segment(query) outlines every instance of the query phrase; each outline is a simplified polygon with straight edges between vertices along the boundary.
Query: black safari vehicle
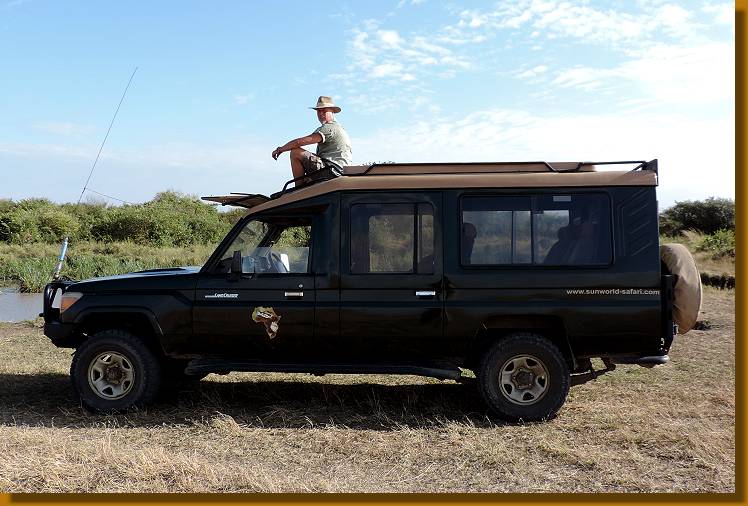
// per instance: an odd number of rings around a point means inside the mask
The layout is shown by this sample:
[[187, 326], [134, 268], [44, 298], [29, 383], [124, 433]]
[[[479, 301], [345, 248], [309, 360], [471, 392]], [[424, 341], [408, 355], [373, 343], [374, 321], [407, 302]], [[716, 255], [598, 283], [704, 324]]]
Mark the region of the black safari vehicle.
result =
[[[701, 288], [690, 254], [671, 249], [676, 261], [664, 262], [658, 237], [657, 160], [646, 162], [558, 163], [383, 164], [325, 169], [288, 183], [275, 195], [238, 194], [204, 199], [249, 209], [201, 268], [169, 268], [76, 282], [55, 281], [46, 286], [44, 301], [45, 334], [59, 347], [76, 348], [71, 368], [73, 388], [86, 408], [102, 411], [120, 410], [149, 402], [165, 382], [233, 371], [377, 374], [412, 374], [456, 381], [473, 377], [490, 411], [506, 419], [528, 421], [551, 418], [562, 407], [570, 386], [592, 379], [620, 364], [665, 365], [675, 333], [690, 330], [699, 308]], [[601, 358], [605, 368], [594, 369], [591, 358]], [[58, 292], [60, 309], [52, 306]]]

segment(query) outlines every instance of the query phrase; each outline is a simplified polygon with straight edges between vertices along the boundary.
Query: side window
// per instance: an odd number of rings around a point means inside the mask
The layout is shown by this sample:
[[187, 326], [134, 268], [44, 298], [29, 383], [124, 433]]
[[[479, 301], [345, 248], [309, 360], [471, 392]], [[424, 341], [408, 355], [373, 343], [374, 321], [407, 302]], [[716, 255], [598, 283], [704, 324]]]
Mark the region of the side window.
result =
[[462, 199], [461, 234], [460, 244], [462, 265], [511, 265], [520, 264], [543, 265], [604, 265], [611, 261], [610, 207], [607, 196], [600, 194], [554, 195], [520, 196], [484, 196], [466, 197]]
[[413, 273], [426, 274], [434, 272], [434, 226], [433, 207], [429, 204], [355, 204], [350, 207], [350, 268], [352, 274], [385, 273]]
[[229, 272], [233, 255], [236, 250], [241, 254], [242, 272], [248, 274], [264, 274], [307, 273], [309, 269], [309, 258], [311, 238], [311, 219], [297, 219], [295, 223], [266, 222], [258, 220], [252, 220], [247, 223], [224, 253], [215, 270], [216, 274]]
[[607, 196], [600, 194], [558, 194], [552, 195], [535, 196], [536, 203], [533, 215], [533, 239], [535, 263], [545, 265], [601, 265], [611, 263], [610, 205]]
[[465, 197], [462, 203], [461, 261], [463, 265], [526, 264], [531, 262], [531, 202], [529, 197]]

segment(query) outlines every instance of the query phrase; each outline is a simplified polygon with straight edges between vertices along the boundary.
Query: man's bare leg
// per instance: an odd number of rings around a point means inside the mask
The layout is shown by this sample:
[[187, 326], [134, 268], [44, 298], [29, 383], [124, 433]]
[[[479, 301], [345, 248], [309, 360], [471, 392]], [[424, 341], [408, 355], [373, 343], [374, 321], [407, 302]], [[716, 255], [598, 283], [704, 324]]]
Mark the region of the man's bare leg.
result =
[[307, 151], [301, 148], [294, 148], [289, 152], [290, 157], [291, 167], [294, 180], [304, 175], [304, 170], [302, 162], [303, 159], [306, 155]]

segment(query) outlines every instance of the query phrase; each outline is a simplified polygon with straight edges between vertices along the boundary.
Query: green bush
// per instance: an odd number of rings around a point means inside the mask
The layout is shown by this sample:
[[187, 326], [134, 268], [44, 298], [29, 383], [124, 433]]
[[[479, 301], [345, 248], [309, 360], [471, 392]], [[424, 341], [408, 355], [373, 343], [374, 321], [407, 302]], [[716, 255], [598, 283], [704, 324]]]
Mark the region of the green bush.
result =
[[169, 191], [158, 193], [150, 202], [135, 205], [111, 206], [101, 203], [67, 204], [57, 205], [45, 199], [28, 199], [17, 202], [10, 200], [0, 200], [0, 242], [12, 244], [23, 244], [39, 242], [53, 244], [59, 243], [68, 235], [72, 241], [124, 242], [161, 247], [174, 246], [183, 247], [195, 244], [214, 244], [220, 241], [232, 226], [246, 214], [246, 210], [236, 209], [223, 213], [214, 206], [206, 204], [196, 197]]
[[64, 204], [59, 207], [68, 214], [76, 218], [79, 225], [77, 234], [71, 234], [71, 238], [80, 241], [89, 241], [93, 240], [91, 230], [102, 222], [110, 209], [103, 203], [81, 203], [77, 204]]
[[138, 244], [150, 244], [151, 232], [154, 219], [141, 209], [135, 206], [124, 206], [111, 209], [102, 219], [91, 227], [91, 235], [94, 240], [106, 242], [125, 241], [131, 241]]
[[58, 208], [49, 208], [41, 211], [37, 218], [37, 227], [41, 241], [48, 243], [54, 243], [61, 242], [67, 236], [76, 238], [80, 228], [78, 220], [63, 210]]
[[678, 202], [673, 206], [660, 213], [660, 233], [664, 235], [675, 236], [687, 230], [695, 230], [707, 234], [712, 234], [720, 230], [734, 230], [735, 222], [735, 205], [732, 199], [712, 197], [702, 201], [688, 201]]
[[16, 207], [0, 216], [0, 240], [14, 244], [23, 244], [41, 241], [41, 236], [38, 225], [38, 217], [34, 211], [30, 211], [20, 207]]
[[711, 234], [704, 236], [700, 243], [697, 246], [697, 250], [711, 253], [714, 258], [729, 256], [734, 258], [735, 254], [735, 234], [734, 230], [723, 229]]

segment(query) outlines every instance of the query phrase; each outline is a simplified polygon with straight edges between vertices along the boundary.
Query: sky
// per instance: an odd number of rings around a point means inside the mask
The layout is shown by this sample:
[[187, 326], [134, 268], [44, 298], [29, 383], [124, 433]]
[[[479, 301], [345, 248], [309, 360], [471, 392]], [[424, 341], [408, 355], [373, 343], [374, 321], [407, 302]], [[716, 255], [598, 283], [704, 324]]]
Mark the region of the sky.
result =
[[270, 153], [288, 140], [309, 134], [319, 125], [311, 109], [319, 95], [330, 95], [343, 110], [336, 118], [351, 136], [354, 163], [468, 161], [596, 161], [660, 159], [659, 207], [712, 196], [734, 198], [734, 4], [730, 2], [637, 0], [617, 1], [552, 0], [472, 1], [401, 0], [305, 2], [195, 1], [61, 2], [53, 0], [0, 0], [0, 198], [44, 197], [60, 203], [77, 201], [128, 79], [138, 67], [83, 200], [140, 203], [167, 189], [201, 196], [236, 192], [272, 194], [290, 177], [288, 153], [275, 162]]

